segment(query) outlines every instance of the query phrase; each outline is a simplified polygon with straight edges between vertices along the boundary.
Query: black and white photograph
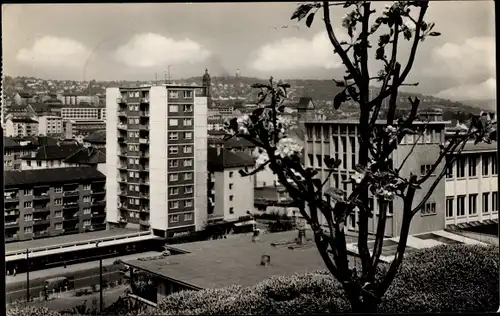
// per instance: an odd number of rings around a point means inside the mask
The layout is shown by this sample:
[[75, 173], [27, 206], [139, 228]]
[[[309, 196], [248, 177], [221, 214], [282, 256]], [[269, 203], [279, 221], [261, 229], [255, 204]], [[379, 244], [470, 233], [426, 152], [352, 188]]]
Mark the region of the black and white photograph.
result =
[[7, 316], [158, 315], [230, 315], [476, 313], [500, 312], [500, 278], [495, 1], [417, 1], [412, 1], [89, 3], [2, 3], [2, 61], [1, 110], [4, 194], [5, 303]]

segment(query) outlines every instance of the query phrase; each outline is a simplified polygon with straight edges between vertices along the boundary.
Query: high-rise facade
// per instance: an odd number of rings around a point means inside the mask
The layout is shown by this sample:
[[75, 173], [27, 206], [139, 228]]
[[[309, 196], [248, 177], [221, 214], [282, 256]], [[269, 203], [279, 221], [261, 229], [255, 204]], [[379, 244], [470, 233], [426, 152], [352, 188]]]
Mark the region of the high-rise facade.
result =
[[144, 230], [151, 230], [155, 235], [167, 238], [201, 229], [205, 224], [207, 217], [207, 103], [206, 89], [200, 87], [173, 85], [131, 88], [108, 88], [106, 92], [106, 105], [107, 119], [106, 123], [107, 214], [107, 222], [112, 226], [134, 226]]

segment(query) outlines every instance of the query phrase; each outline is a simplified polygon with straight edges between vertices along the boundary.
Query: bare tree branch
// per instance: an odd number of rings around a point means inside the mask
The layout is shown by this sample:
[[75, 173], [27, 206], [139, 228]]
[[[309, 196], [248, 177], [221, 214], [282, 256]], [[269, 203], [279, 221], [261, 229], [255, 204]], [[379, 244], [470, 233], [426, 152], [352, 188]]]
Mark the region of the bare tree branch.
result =
[[385, 235], [385, 230], [387, 218], [387, 210], [388, 204], [384, 201], [382, 201], [381, 206], [379, 210], [379, 217], [377, 222], [377, 226], [376, 237], [372, 257], [372, 264], [375, 268], [381, 256], [383, 246], [383, 242]]

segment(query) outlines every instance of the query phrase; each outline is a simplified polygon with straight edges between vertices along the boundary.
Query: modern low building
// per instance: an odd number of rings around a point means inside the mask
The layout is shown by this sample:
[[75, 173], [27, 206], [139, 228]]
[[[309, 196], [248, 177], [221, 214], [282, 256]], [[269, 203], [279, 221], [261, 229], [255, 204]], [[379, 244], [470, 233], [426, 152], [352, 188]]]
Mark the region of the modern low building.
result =
[[92, 230], [105, 229], [105, 176], [95, 168], [88, 167], [31, 170], [19, 171], [4, 171], [4, 199], [5, 233], [6, 241], [20, 241], [66, 234], [79, 233]]
[[[475, 145], [471, 142], [466, 145], [463, 150], [447, 171], [445, 183], [446, 201], [446, 224], [448, 228], [464, 228], [481, 224], [490, 224], [498, 220], [498, 167], [496, 143], [488, 144], [483, 143]], [[451, 159], [452, 155], [446, 158]]]
[[[305, 121], [306, 134], [304, 150], [305, 166], [317, 170], [322, 181], [326, 181], [323, 191], [331, 187], [342, 188], [349, 194], [353, 185], [341, 182], [354, 174], [354, 168], [358, 161], [359, 141], [358, 120], [333, 120], [331, 121]], [[422, 176], [437, 159], [440, 153], [439, 145], [445, 141], [445, 127], [448, 122], [443, 121], [441, 111], [421, 113], [430, 117], [430, 121], [414, 121], [415, 128], [424, 133], [411, 153], [414, 142], [418, 139], [412, 135], [408, 135], [391, 155], [393, 166], [400, 166], [402, 162], [411, 151], [408, 159], [400, 171], [401, 176], [406, 177], [411, 173]], [[444, 229], [445, 225], [444, 204], [445, 184], [442, 180], [437, 186], [424, 207], [413, 219], [409, 234], [414, 234]], [[396, 199], [393, 203], [389, 203], [386, 228], [386, 235], [390, 237], [397, 235], [400, 230], [402, 211], [393, 211], [402, 209], [402, 199]], [[336, 172], [327, 180], [328, 172], [323, 162], [328, 157], [337, 158], [343, 161]], [[369, 221], [369, 231], [375, 233], [378, 218], [379, 202], [373, 196], [370, 200], [370, 205], [374, 211], [374, 215]], [[420, 202], [432, 184], [433, 176], [423, 184], [421, 190], [417, 190], [414, 200], [414, 207]], [[356, 208], [350, 215], [346, 225], [349, 230], [357, 231], [358, 212]], [[383, 128], [386, 122], [381, 120], [376, 123], [376, 128]], [[444, 168], [444, 160], [438, 167]], [[321, 216], [322, 223], [326, 224], [326, 220]]]
[[100, 120], [63, 120], [63, 132], [66, 139], [79, 139], [83, 140], [87, 136], [98, 131], [102, 131], [106, 129], [106, 121]]
[[63, 168], [71, 166], [64, 160], [71, 155], [79, 151], [83, 147], [73, 142], [69, 143], [52, 145], [48, 145], [40, 147], [36, 152], [32, 152], [28, 155], [21, 157], [22, 161], [21, 170], [31, 170], [44, 169]]
[[28, 117], [15, 117], [10, 115], [6, 118], [5, 127], [5, 136], [10, 137], [22, 137], [39, 136], [38, 123], [34, 118]]
[[[208, 221], [233, 221], [247, 215], [247, 212], [253, 210], [254, 202], [254, 193], [253, 189], [254, 185], [254, 176], [243, 177], [239, 174], [239, 170], [247, 167], [251, 167], [255, 164], [253, 160], [247, 153], [238, 152], [234, 153], [226, 149], [218, 148], [208, 148], [208, 211]], [[175, 187], [170, 189], [171, 193], [178, 194], [179, 190]]]
[[81, 120], [86, 121], [98, 120], [105, 121], [106, 119], [106, 108], [102, 106], [94, 106], [92, 107], [65, 107], [61, 108], [61, 115], [62, 119], [67, 120], [72, 120], [77, 121]]
[[[112, 226], [135, 226], [143, 230], [152, 230], [155, 235], [168, 238], [180, 234], [201, 229], [206, 222], [207, 212], [207, 101], [204, 87], [172, 85], [129, 88], [110, 88], [106, 90], [107, 123], [106, 127], [107, 183], [107, 222]], [[169, 190], [176, 186], [183, 195], [171, 196]]]
[[44, 116], [39, 116], [38, 121], [38, 125], [39, 135], [48, 136], [63, 136], [63, 127], [62, 120], [60, 116], [52, 115], [42, 115]]

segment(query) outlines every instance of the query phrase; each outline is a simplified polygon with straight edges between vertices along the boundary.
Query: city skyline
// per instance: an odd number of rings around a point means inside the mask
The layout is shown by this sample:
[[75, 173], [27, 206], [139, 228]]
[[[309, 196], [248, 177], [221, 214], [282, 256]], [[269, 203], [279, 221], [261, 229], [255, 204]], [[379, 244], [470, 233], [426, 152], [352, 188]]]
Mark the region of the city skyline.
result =
[[[92, 80], [153, 80], [156, 72], [161, 79], [170, 64], [173, 79], [200, 75], [200, 69], [209, 68], [212, 76], [234, 75], [239, 68], [242, 76], [326, 79], [343, 75], [343, 68], [332, 52], [320, 18], [309, 29], [303, 24], [290, 21], [290, 16], [296, 7], [296, 3], [177, 4], [148, 4], [40, 5], [6, 5], [3, 12], [4, 68], [6, 74], [13, 76], [21, 75], [55, 79]], [[493, 1], [475, 1], [471, 2], [432, 2], [429, 8], [427, 21], [436, 22], [436, 30], [442, 33], [441, 37], [428, 39], [421, 45], [409, 80], [421, 83], [414, 91], [455, 100], [493, 99], [495, 95], [494, 22]], [[345, 11], [337, 8], [331, 12], [334, 26], [340, 28], [340, 20]], [[407, 48], [403, 46], [400, 53], [404, 62]], [[374, 4], [379, 13], [386, 3]], [[149, 18], [140, 20], [138, 12]]]

